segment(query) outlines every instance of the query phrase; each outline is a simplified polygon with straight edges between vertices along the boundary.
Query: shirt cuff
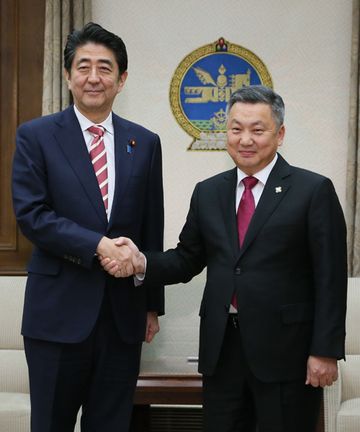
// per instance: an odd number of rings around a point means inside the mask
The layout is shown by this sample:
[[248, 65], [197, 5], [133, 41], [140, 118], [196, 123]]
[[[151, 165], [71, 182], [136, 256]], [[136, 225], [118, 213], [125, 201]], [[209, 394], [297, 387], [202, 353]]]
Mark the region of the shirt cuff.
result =
[[134, 283], [135, 287], [140, 286], [143, 284], [146, 274], [147, 260], [145, 256], [146, 255], [143, 255], [144, 259], [144, 273], [136, 273], [134, 276]]

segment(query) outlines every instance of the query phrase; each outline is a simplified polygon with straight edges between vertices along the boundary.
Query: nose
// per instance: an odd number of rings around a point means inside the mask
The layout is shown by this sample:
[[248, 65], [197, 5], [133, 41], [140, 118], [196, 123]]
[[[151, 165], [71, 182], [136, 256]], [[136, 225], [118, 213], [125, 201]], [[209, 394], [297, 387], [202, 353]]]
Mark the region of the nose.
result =
[[253, 140], [252, 135], [251, 133], [247, 131], [243, 131], [240, 136], [240, 143], [243, 145], [251, 145], [253, 144]]
[[96, 67], [92, 67], [89, 72], [88, 81], [95, 83], [99, 81], [99, 75]]

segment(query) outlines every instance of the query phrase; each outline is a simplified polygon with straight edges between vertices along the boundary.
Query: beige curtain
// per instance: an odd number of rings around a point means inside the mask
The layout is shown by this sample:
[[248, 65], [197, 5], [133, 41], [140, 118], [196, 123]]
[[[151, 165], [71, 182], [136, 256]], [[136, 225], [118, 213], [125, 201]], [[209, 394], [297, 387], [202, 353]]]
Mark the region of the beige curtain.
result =
[[91, 0], [46, 0], [45, 30], [43, 84], [43, 90], [42, 111], [43, 115], [62, 110], [70, 104], [70, 96], [63, 74], [63, 51], [66, 41], [67, 35], [74, 29], [80, 29], [83, 25], [91, 20]]
[[359, 43], [359, 34], [360, 28], [359, 24], [360, 16], [360, 0], [353, 0], [353, 22], [352, 45], [351, 88], [350, 86], [350, 117], [349, 130], [348, 153], [347, 176], [346, 217], [347, 215], [348, 235], [349, 276], [360, 276], [360, 144], [359, 140], [360, 132], [360, 105], [359, 54], [360, 50]]

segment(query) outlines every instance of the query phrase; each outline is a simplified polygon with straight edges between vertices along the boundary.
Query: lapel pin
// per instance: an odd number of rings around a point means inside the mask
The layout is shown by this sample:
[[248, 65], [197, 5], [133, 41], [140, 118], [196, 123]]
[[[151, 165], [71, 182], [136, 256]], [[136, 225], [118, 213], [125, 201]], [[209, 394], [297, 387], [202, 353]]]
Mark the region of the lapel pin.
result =
[[282, 191], [282, 187], [280, 186], [276, 187], [275, 188], [275, 193], [281, 193]]
[[135, 147], [136, 143], [134, 139], [130, 139], [127, 145], [127, 153], [130, 154], [131, 154], [134, 147]]

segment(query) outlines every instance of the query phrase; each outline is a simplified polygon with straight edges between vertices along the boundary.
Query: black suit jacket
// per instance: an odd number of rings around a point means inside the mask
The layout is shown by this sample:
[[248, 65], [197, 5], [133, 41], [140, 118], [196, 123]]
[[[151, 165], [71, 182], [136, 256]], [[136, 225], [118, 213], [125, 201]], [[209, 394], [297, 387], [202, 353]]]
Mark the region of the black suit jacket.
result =
[[[104, 235], [110, 238], [129, 236], [145, 248], [152, 250], [162, 250], [163, 236], [163, 200], [161, 150], [159, 137], [146, 129], [113, 114], [115, 157], [115, 191], [111, 216], [108, 222], [97, 181], [79, 123], [72, 107], [62, 112], [30, 121], [20, 126], [17, 133], [17, 145], [13, 166], [13, 202], [18, 223], [23, 233], [34, 243], [34, 250], [29, 264], [23, 318], [22, 333], [28, 337], [61, 342], [80, 342], [89, 335], [97, 319], [106, 285], [108, 287], [117, 326], [122, 339], [128, 342], [138, 342], [144, 339], [147, 310], [163, 313], [163, 286], [156, 284], [147, 284], [134, 288], [133, 277], [122, 280], [109, 277], [102, 269], [94, 255], [99, 241]], [[131, 152], [126, 149], [132, 139], [136, 143]]]
[[346, 230], [343, 214], [333, 186], [329, 179], [315, 173], [290, 166], [280, 155], [269, 177], [248, 229], [242, 248], [239, 250], [235, 210], [236, 168], [199, 183], [194, 190], [188, 215], [177, 247], [162, 254], [147, 253], [147, 280], [169, 284], [188, 281], [205, 267], [207, 272], [206, 283], [200, 308], [200, 332], [199, 371], [205, 374], [213, 374], [219, 356], [227, 322], [229, 305], [234, 291], [237, 296], [241, 335], [246, 355], [253, 373], [261, 380], [270, 382], [287, 380], [305, 377], [307, 356], [312, 355], [343, 358], [344, 350], [347, 274], [346, 245]]

